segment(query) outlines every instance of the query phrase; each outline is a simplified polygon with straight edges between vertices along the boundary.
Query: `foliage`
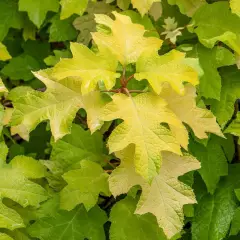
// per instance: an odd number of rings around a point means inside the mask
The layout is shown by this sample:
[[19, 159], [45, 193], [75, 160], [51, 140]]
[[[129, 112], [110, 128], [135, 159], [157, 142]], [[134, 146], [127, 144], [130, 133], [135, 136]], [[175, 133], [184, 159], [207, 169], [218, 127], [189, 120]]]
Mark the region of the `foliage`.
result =
[[0, 7], [0, 165], [0, 239], [7, 240], [72, 240], [133, 240], [163, 240], [172, 239], [215, 240], [240, 239], [240, 153], [239, 149], [240, 125], [239, 99], [240, 93], [240, 2], [236, 0], [88, 0], [0, 0]]

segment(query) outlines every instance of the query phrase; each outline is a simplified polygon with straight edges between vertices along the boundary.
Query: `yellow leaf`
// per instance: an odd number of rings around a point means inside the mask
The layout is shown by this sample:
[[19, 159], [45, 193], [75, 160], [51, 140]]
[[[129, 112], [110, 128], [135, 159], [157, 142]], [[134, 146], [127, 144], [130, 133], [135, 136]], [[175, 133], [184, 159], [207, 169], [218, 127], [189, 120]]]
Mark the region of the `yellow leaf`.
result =
[[0, 44], [0, 59], [1, 61], [5, 61], [11, 59], [11, 56], [8, 51], [6, 47], [6, 46], [1, 43]]
[[53, 75], [58, 81], [67, 77], [79, 77], [82, 81], [81, 86], [82, 94], [86, 94], [90, 92], [95, 90], [96, 86], [99, 81], [103, 81], [108, 91], [115, 85], [116, 78], [120, 76], [116, 71], [118, 63], [115, 57], [106, 49], [102, 49], [101, 53], [96, 54], [89, 49], [89, 48], [82, 44], [76, 43], [71, 43], [71, 46], [70, 46], [73, 57], [72, 59], [62, 59], [54, 68]]
[[8, 91], [4, 84], [3, 83], [1, 77], [0, 79], [0, 93], [3, 93], [8, 92]]
[[160, 57], [156, 51], [145, 51], [139, 58], [136, 64], [136, 69], [137, 73], [134, 75], [137, 80], [147, 79], [155, 92], [158, 94], [161, 92], [163, 84], [166, 82], [168, 82], [176, 92], [183, 95], [184, 93], [184, 86], [183, 82], [188, 82], [196, 86], [199, 83], [198, 78], [198, 74], [194, 68], [189, 65], [189, 61], [195, 62], [194, 58], [186, 60], [185, 53], [180, 52], [172, 49], [172, 51]]
[[196, 136], [201, 139], [209, 137], [206, 133], [212, 133], [224, 137], [219, 126], [216, 121], [216, 117], [209, 110], [200, 108], [196, 106], [196, 100], [195, 102], [196, 94], [196, 89], [192, 85], [188, 84], [185, 87], [186, 94], [183, 96], [177, 95], [169, 86], [165, 85], [161, 94], [159, 95], [167, 101], [170, 109], [176, 114], [178, 118], [192, 128], [193, 131]]
[[160, 47], [163, 41], [154, 37], [144, 37], [145, 30], [143, 26], [139, 24], [133, 24], [130, 17], [114, 12], [113, 13], [115, 16], [116, 20], [113, 20], [109, 17], [105, 15], [100, 14], [96, 14], [95, 20], [99, 24], [106, 25], [111, 31], [110, 35], [104, 32], [100, 32], [92, 33], [93, 38], [100, 50], [107, 48], [116, 56], [119, 62], [123, 65], [136, 62], [139, 57], [143, 51], [148, 51], [153, 50], [157, 51]]
[[113, 194], [115, 196], [128, 192], [134, 185], [140, 185], [142, 189], [142, 193], [135, 212], [137, 214], [151, 213], [156, 216], [159, 225], [163, 230], [167, 237], [170, 238], [182, 230], [184, 222], [183, 205], [196, 203], [196, 201], [192, 189], [178, 180], [178, 177], [181, 176], [190, 171], [200, 168], [200, 163], [193, 157], [189, 155], [183, 156], [177, 156], [176, 154], [163, 152], [162, 166], [158, 175], [153, 180], [151, 186], [139, 175], [135, 172], [133, 160], [134, 156], [134, 148], [131, 144], [128, 148], [123, 151], [116, 153], [117, 157], [121, 159], [121, 165], [113, 171], [109, 178], [109, 184], [110, 190]]
[[230, 6], [232, 10], [232, 12], [240, 16], [240, 1], [238, 0], [230, 0]]
[[[165, 123], [169, 124], [170, 128], [173, 127], [182, 133], [185, 128], [181, 122], [172, 111], [167, 108], [167, 103], [160, 97], [151, 93], [142, 93], [133, 98], [123, 94], [116, 94], [112, 97], [113, 101], [109, 103], [105, 106], [101, 115], [101, 119], [105, 121], [110, 121], [116, 119], [122, 119], [125, 121], [117, 126], [112, 133], [109, 138], [108, 144], [111, 152], [120, 151], [132, 143], [136, 145], [136, 153], [134, 159], [137, 172], [143, 176], [146, 180], [150, 181], [158, 174], [161, 164], [161, 151], [170, 151], [181, 155], [180, 145], [178, 141], [167, 127], [160, 124]], [[186, 130], [184, 134], [188, 134]], [[186, 137], [183, 139], [187, 139], [187, 135]]]
[[161, 0], [132, 0], [133, 7], [138, 9], [138, 10], [141, 14], [143, 16], [149, 11], [151, 7], [154, 2], [161, 2]]

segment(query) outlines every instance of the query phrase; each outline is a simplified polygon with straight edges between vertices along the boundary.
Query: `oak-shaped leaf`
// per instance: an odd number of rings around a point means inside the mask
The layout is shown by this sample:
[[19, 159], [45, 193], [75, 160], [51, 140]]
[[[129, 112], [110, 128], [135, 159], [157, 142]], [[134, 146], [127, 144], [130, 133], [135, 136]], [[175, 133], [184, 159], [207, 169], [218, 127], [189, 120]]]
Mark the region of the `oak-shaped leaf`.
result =
[[43, 92], [36, 91], [29, 88], [20, 87], [15, 89], [11, 92], [10, 97], [13, 102], [14, 108], [15, 109], [11, 120], [12, 129], [12, 133], [18, 133], [25, 139], [29, 139], [29, 132], [33, 130], [41, 121], [49, 120], [51, 129], [51, 130], [56, 141], [70, 132], [72, 123], [77, 111], [81, 108], [84, 108], [88, 114], [88, 123], [89, 127], [93, 132], [101, 127], [102, 122], [99, 119], [99, 114], [98, 112], [104, 103], [100, 92], [93, 92], [84, 96], [81, 95], [81, 80], [74, 78], [69, 78], [58, 81], [51, 76], [52, 69], [36, 72], [35, 76], [39, 78], [47, 87], [47, 91]]
[[[111, 210], [110, 219], [111, 223], [110, 234], [110, 240], [125, 240], [132, 239], [143, 240], [156, 239], [163, 240], [167, 240], [162, 230], [158, 225], [155, 217], [151, 214], [146, 214], [142, 215], [134, 214], [136, 208], [137, 200], [129, 196], [126, 197], [126, 198], [116, 203]], [[141, 229], [141, 231], [138, 230]]]
[[52, 148], [51, 154], [50, 161], [42, 161], [51, 171], [53, 174], [57, 175], [62, 174], [75, 169], [81, 168], [80, 164], [82, 160], [87, 160], [99, 163], [99, 164], [103, 165], [107, 162], [104, 161], [109, 158], [104, 153], [105, 150], [101, 134], [98, 132], [91, 134], [89, 130], [85, 131], [80, 125], [73, 124], [71, 134], [66, 135], [61, 139], [56, 142], [51, 142]]
[[184, 82], [188, 82], [195, 86], [198, 84], [198, 74], [193, 66], [198, 64], [196, 59], [185, 59], [185, 53], [180, 52], [176, 50], [173, 50], [164, 55], [160, 56], [158, 55], [157, 51], [151, 51], [149, 50], [144, 52], [138, 59], [136, 65], [136, 74], [133, 76], [138, 80], [147, 79], [154, 91], [158, 94], [161, 92], [163, 84], [166, 82], [168, 82], [176, 92], [182, 95], [185, 93]]
[[68, 172], [63, 175], [64, 180], [69, 184], [61, 191], [60, 196], [60, 206], [61, 208], [69, 211], [75, 208], [79, 204], [83, 203], [87, 211], [91, 209], [97, 202], [100, 191], [106, 195], [109, 195], [108, 182], [108, 174], [104, 172], [102, 168], [99, 164], [86, 160], [82, 160], [80, 163], [81, 167], [80, 169], [72, 170]]
[[136, 62], [142, 52], [147, 51], [153, 50], [157, 51], [160, 47], [163, 41], [154, 37], [145, 37], [144, 34], [146, 31], [143, 25], [137, 24], [132, 23], [131, 18], [127, 16], [114, 12], [113, 13], [116, 19], [112, 20], [109, 16], [101, 14], [96, 14], [95, 17], [96, 22], [109, 28], [112, 32], [108, 33], [101, 31], [92, 33], [93, 38], [97, 45], [100, 50], [107, 48], [115, 55], [120, 63], [124, 66], [128, 64]]
[[76, 43], [71, 43], [70, 47], [72, 52], [73, 58], [69, 59], [63, 59], [54, 67], [53, 72], [53, 76], [58, 80], [63, 79], [67, 77], [78, 77], [82, 80], [82, 84], [81, 91], [82, 89], [82, 94], [86, 94], [94, 90], [96, 86], [99, 81], [103, 81], [107, 90], [110, 90], [115, 84], [116, 78], [120, 76], [116, 71], [117, 65], [117, 60], [113, 54], [105, 48], [102, 52], [96, 53], [92, 52], [89, 48], [82, 44]]
[[216, 42], [220, 41], [224, 43], [231, 48], [240, 55], [240, 31], [239, 29], [240, 19], [237, 15], [232, 13], [229, 7], [229, 3], [224, 1], [220, 1], [212, 4], [205, 4], [200, 8], [196, 12], [193, 17], [190, 25], [189, 26], [189, 30], [197, 34], [200, 42], [205, 46], [209, 48], [213, 48]]
[[152, 93], [143, 93], [133, 97], [122, 94], [116, 94], [112, 97], [113, 101], [104, 106], [101, 115], [101, 119], [105, 121], [110, 121], [116, 119], [123, 119], [124, 121], [114, 129], [109, 138], [108, 145], [111, 153], [112, 152], [120, 151], [132, 143], [136, 145], [136, 153], [134, 159], [137, 172], [143, 176], [146, 180], [151, 181], [158, 174], [161, 164], [161, 151], [170, 151], [181, 155], [180, 143], [167, 127], [160, 124], [162, 123], [166, 123], [175, 128], [173, 130], [178, 130], [184, 135], [182, 138], [185, 146], [187, 138], [187, 132], [181, 121], [176, 116], [167, 106], [167, 102], [158, 96]]
[[109, 182], [110, 190], [114, 196], [126, 193], [135, 185], [140, 185], [142, 189], [142, 193], [135, 212], [137, 214], [151, 213], [156, 216], [159, 225], [163, 230], [167, 237], [170, 238], [176, 234], [182, 229], [184, 222], [183, 205], [196, 203], [193, 191], [190, 187], [178, 180], [178, 177], [183, 175], [186, 173], [194, 170], [200, 168], [200, 163], [193, 157], [189, 155], [181, 156], [172, 153], [164, 152], [163, 155], [163, 162], [159, 174], [155, 177], [150, 185], [139, 175], [135, 171], [133, 160], [134, 156], [134, 147], [131, 145], [123, 151], [116, 154], [121, 160], [121, 165], [113, 171], [109, 178]]
[[45, 217], [38, 220], [28, 228], [28, 232], [32, 237], [36, 237], [42, 240], [59, 240], [63, 239], [74, 240], [76, 239], [81, 240], [89, 239], [94, 240], [104, 240], [106, 239], [103, 226], [107, 219], [106, 213], [97, 206], [96, 206], [87, 212], [82, 205], [69, 212], [61, 210], [61, 211], [55, 213], [54, 216]]

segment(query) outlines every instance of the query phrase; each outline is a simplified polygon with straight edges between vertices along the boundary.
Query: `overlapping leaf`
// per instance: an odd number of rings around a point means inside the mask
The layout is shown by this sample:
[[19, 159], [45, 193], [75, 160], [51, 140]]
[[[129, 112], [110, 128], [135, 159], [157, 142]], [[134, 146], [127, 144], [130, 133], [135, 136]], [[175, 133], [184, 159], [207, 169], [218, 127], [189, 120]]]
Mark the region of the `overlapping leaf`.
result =
[[[83, 97], [80, 93], [81, 83], [79, 79], [73, 78], [64, 79], [61, 81], [57, 81], [51, 77], [51, 70], [47, 70], [45, 71], [40, 71], [34, 74], [47, 86], [47, 91], [44, 93], [28, 89], [18, 88], [11, 93], [10, 97], [12, 98], [15, 109], [12, 119], [12, 123], [15, 127], [11, 128], [13, 133], [19, 133], [24, 139], [28, 139], [30, 130], [31, 131], [42, 121], [49, 120], [52, 132], [55, 139], [56, 140], [62, 137], [70, 132], [72, 123], [77, 111], [81, 108], [85, 108], [88, 113], [88, 120], [89, 128], [93, 131], [99, 128], [101, 125], [98, 112], [103, 103], [99, 92], [94, 92]], [[20, 94], [21, 90], [24, 94], [24, 96]]]
[[151, 93], [144, 93], [138, 95], [135, 97], [128, 96], [124, 94], [116, 94], [112, 97], [113, 101], [106, 105], [102, 111], [101, 118], [105, 121], [110, 121], [116, 119], [122, 119], [125, 121], [117, 126], [109, 137], [108, 144], [111, 152], [115, 152], [123, 149], [133, 142], [136, 146], [136, 153], [134, 159], [137, 173], [141, 174], [146, 180], [151, 181], [156, 176], [159, 171], [161, 164], [161, 151], [170, 151], [179, 154], [181, 154], [179, 143], [168, 128], [161, 125], [161, 123], [166, 123], [183, 133], [183, 146], [187, 138], [185, 128], [175, 114], [167, 108], [167, 103], [160, 97]]
[[122, 163], [112, 174], [109, 179], [110, 189], [114, 196], [128, 192], [130, 188], [136, 185], [140, 185], [142, 188], [142, 194], [137, 206], [135, 213], [140, 214], [151, 213], [156, 215], [159, 226], [162, 227], [164, 232], [169, 239], [182, 229], [184, 216], [182, 208], [184, 204], [192, 204], [196, 202], [193, 191], [189, 187], [178, 180], [178, 177], [190, 171], [200, 168], [200, 164], [193, 156], [185, 156], [181, 157], [171, 153], [163, 153], [163, 163], [158, 176], [154, 178], [150, 186], [140, 175], [136, 174], [133, 163], [134, 151], [133, 146], [129, 146], [126, 150], [117, 154], [118, 157], [122, 159]]

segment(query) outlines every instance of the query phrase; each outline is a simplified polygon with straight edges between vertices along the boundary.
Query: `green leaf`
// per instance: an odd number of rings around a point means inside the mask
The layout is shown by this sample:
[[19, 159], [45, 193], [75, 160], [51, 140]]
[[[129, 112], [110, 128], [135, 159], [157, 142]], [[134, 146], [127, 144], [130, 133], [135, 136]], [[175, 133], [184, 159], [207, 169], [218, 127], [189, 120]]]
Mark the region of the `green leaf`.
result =
[[28, 81], [34, 78], [34, 76], [31, 71], [36, 71], [40, 69], [40, 67], [38, 61], [30, 55], [29, 55], [24, 54], [20, 55], [11, 59], [10, 61], [1, 71], [3, 74], [11, 78], [11, 80], [21, 80]]
[[225, 156], [225, 154], [221, 146], [215, 137], [213, 136], [208, 142], [207, 146], [205, 147], [197, 142], [191, 141], [190, 142], [189, 148], [192, 153], [201, 163], [201, 168], [202, 169], [198, 170], [207, 186], [208, 191], [212, 194], [213, 194], [216, 188], [221, 176], [226, 176], [228, 173], [228, 167], [227, 160]]
[[[11, 230], [18, 229], [16, 228], [21, 228], [25, 227], [23, 220], [19, 214], [14, 210], [8, 207], [2, 203], [2, 198], [0, 201], [0, 228], [5, 228]], [[1, 240], [1, 236], [0, 238]]]
[[66, 50], [55, 50], [53, 51], [54, 55], [51, 55], [45, 58], [44, 61], [45, 62], [47, 66], [53, 66], [57, 64], [60, 60], [62, 58], [70, 58], [72, 56], [70, 51]]
[[116, 203], [111, 210], [110, 219], [111, 223], [110, 234], [110, 240], [125, 240], [132, 239], [143, 240], [156, 239], [163, 240], [167, 239], [161, 229], [158, 225], [155, 217], [151, 214], [146, 214], [142, 215], [134, 214], [136, 207], [137, 201], [131, 197], [126, 197], [126, 198]]
[[218, 68], [221, 67], [225, 66], [234, 65], [235, 63], [235, 57], [230, 51], [223, 47], [215, 47], [211, 50], [204, 47], [200, 44], [197, 44], [194, 48], [193, 52], [194, 51], [199, 60], [200, 65], [204, 72], [204, 75], [200, 77], [200, 85], [199, 87], [200, 93], [203, 97], [208, 98], [220, 100], [221, 89], [222, 87], [221, 81], [221, 77], [218, 72]]
[[230, 234], [231, 235], [237, 235], [239, 233], [240, 229], [240, 208], [237, 208], [234, 214], [231, 225]]
[[87, 95], [83, 96], [80, 94], [81, 84], [78, 79], [74, 78], [63, 79], [61, 82], [51, 77], [51, 69], [43, 71], [40, 71], [34, 74], [47, 86], [47, 91], [43, 93], [25, 87], [20, 87], [13, 90], [10, 95], [10, 98], [13, 102], [15, 109], [11, 120], [12, 128], [12, 133], [18, 133], [25, 139], [29, 139], [29, 134], [41, 121], [49, 120], [51, 129], [55, 140], [57, 140], [70, 133], [72, 122], [78, 110], [83, 107], [86, 111], [88, 115], [87, 118], [88, 125], [92, 132], [93, 132], [101, 127], [102, 123], [100, 119], [100, 110], [104, 102], [102, 95], [98, 92], [93, 92]]
[[42, 164], [38, 161], [37, 161], [30, 157], [24, 156], [16, 156], [11, 160], [11, 164], [13, 168], [17, 169], [23, 173], [26, 177], [32, 179], [36, 179], [45, 177], [46, 173], [46, 170]]
[[57, 12], [59, 8], [59, 4], [58, 0], [35, 0], [34, 2], [30, 0], [19, 0], [19, 10], [21, 11], [25, 11], [27, 12], [30, 19], [38, 28], [40, 28], [46, 16], [47, 12], [51, 11], [56, 12]]
[[222, 88], [221, 92], [220, 101], [212, 101], [210, 102], [211, 106], [211, 109], [215, 116], [216, 116], [219, 123], [222, 127], [226, 125], [227, 123], [231, 118], [234, 112], [234, 107], [235, 101], [239, 98], [240, 94], [240, 84], [239, 79], [240, 75], [240, 71], [234, 66], [235, 67], [226, 67], [222, 69], [220, 71], [222, 79]]
[[109, 184], [110, 190], [114, 196], [126, 193], [135, 185], [140, 185], [142, 189], [142, 193], [135, 212], [137, 214], [151, 213], [156, 216], [159, 226], [162, 227], [164, 232], [169, 239], [182, 230], [184, 217], [183, 210], [183, 205], [188, 204], [192, 204], [196, 202], [195, 199], [194, 194], [191, 188], [178, 180], [178, 177], [183, 175], [188, 172], [199, 168], [200, 166], [199, 162], [192, 156], [188, 155], [182, 157], [174, 154], [164, 152], [163, 157], [163, 163], [159, 173], [153, 180], [151, 186], [139, 175], [135, 172], [133, 160], [134, 154], [134, 147], [130, 145], [124, 151], [117, 153], [117, 157], [121, 159], [121, 165], [113, 171], [109, 178]]
[[1, 61], [5, 61], [11, 59], [11, 56], [8, 51], [5, 45], [0, 42], [0, 59]]
[[[180, 121], [171, 110], [168, 109], [167, 102], [158, 96], [151, 93], [143, 93], [133, 97], [122, 94], [116, 94], [112, 96], [113, 101], [107, 104], [104, 108], [101, 115], [103, 120], [108, 121], [116, 119], [123, 119], [124, 121], [113, 130], [109, 138], [108, 142], [110, 153], [122, 150], [132, 143], [136, 145], [136, 153], [134, 160], [137, 174], [138, 173], [150, 182], [158, 173], [161, 166], [161, 155], [162, 151], [170, 151], [181, 155], [180, 145], [175, 136], [169, 129], [161, 125], [162, 122], [167, 123], [175, 129], [177, 129], [181, 132], [183, 136], [180, 140], [185, 141], [187, 138], [185, 128]], [[156, 109], [160, 109], [157, 112]]]
[[140, 81], [140, 80], [147, 79], [151, 86], [157, 94], [160, 94], [162, 87], [164, 83], [168, 82], [175, 91], [180, 94], [184, 96], [184, 87], [183, 82], [188, 82], [194, 85], [198, 85], [198, 75], [194, 68], [190, 65], [188, 61], [190, 61], [195, 64], [197, 60], [193, 59], [185, 59], [185, 54], [175, 50], [173, 50], [160, 57], [156, 51], [145, 51], [138, 59], [136, 65], [136, 71], [135, 78]]
[[84, 240], [87, 238], [93, 240], [104, 240], [106, 239], [103, 227], [103, 224], [107, 221], [107, 217], [104, 211], [97, 206], [96, 206], [87, 212], [83, 206], [79, 206], [79, 207], [69, 212], [65, 211], [60, 211], [56, 213], [54, 217], [43, 218], [38, 220], [32, 225], [28, 228], [28, 232], [32, 237], [36, 237], [42, 240], [60, 240], [64, 239], [73, 240]]
[[179, 9], [180, 9], [181, 13], [185, 14], [190, 17], [194, 15], [194, 14], [197, 10], [197, 9], [206, 4], [206, 0], [168, 0], [169, 4], [174, 5], [178, 5]]
[[0, 240], [13, 240], [11, 237], [4, 233], [0, 233]]
[[240, 54], [240, 31], [239, 27], [240, 23], [240, 19], [237, 15], [233, 14], [229, 8], [229, 3], [224, 1], [220, 1], [212, 4], [206, 4], [201, 7], [194, 15], [192, 19], [192, 23], [189, 29], [197, 34], [200, 42], [205, 46], [209, 48], [213, 48], [216, 42], [219, 41], [223, 42], [239, 54]]
[[101, 53], [96, 54], [90, 50], [85, 46], [81, 44], [75, 43], [71, 43], [71, 50], [73, 57], [72, 59], [62, 59], [54, 68], [53, 75], [57, 80], [63, 79], [67, 77], [80, 77], [82, 82], [81, 91], [82, 89], [82, 94], [86, 94], [94, 90], [96, 86], [99, 81], [103, 81], [107, 89], [110, 90], [115, 84], [116, 78], [120, 76], [116, 71], [117, 65], [117, 61], [115, 57], [109, 52], [109, 56], [105, 50], [106, 54], [102, 55]]
[[240, 137], [240, 112], [238, 112], [236, 117], [237, 118], [233, 120], [228, 126], [225, 130], [224, 132], [226, 133], [230, 133], [236, 136]]
[[75, 18], [76, 17], [71, 17], [67, 19], [61, 20], [59, 19], [59, 15], [55, 15], [51, 21], [52, 23], [49, 29], [50, 35], [50, 42], [59, 42], [76, 39], [77, 35], [77, 31], [76, 30], [72, 24]]
[[23, 18], [22, 14], [18, 12], [18, 1], [16, 0], [1, 0], [0, 3], [0, 42], [5, 38], [10, 28], [15, 28], [20, 29], [22, 26], [23, 22]]
[[44, 162], [54, 174], [62, 174], [70, 170], [81, 168], [80, 164], [82, 160], [86, 160], [96, 162], [104, 165], [104, 160], [106, 160], [107, 156], [103, 154], [104, 147], [103, 145], [102, 136], [97, 132], [91, 135], [90, 131], [84, 131], [80, 125], [73, 124], [71, 134], [68, 135], [54, 143], [52, 141], [52, 150], [50, 160], [52, 161], [44, 161]]
[[61, 200], [61, 205], [60, 203], [61, 208], [69, 211], [75, 208], [78, 204], [83, 203], [83, 204], [88, 212], [97, 202], [98, 198], [100, 192], [106, 194], [104, 195], [109, 195], [108, 182], [108, 174], [104, 172], [104, 171], [99, 164], [87, 160], [83, 160], [80, 162], [81, 168], [76, 170], [72, 170], [68, 172], [63, 175], [64, 180], [69, 184], [62, 190], [60, 194]]
[[192, 240], [204, 240], [208, 239], [219, 240], [224, 239], [228, 231], [236, 209], [238, 205], [238, 203], [234, 193], [234, 189], [240, 187], [239, 170], [240, 172], [240, 164], [234, 164], [229, 166], [229, 175], [221, 179], [215, 192], [214, 195], [206, 194], [198, 201], [198, 205], [196, 207], [195, 215], [193, 220], [192, 231]]
[[89, 0], [80, 0], [82, 1], [76, 0], [70, 0], [72, 1], [66, 0], [61, 0], [60, 2], [62, 7], [61, 12], [61, 19], [64, 19], [69, 17], [73, 14], [83, 15], [87, 7], [88, 1]]
[[121, 8], [123, 10], [127, 10], [128, 9], [131, 2], [131, 0], [117, 0], [117, 4], [119, 8]]
[[230, 0], [230, 6], [232, 10], [232, 12], [238, 15], [240, 15], [240, 5], [238, 0]]

